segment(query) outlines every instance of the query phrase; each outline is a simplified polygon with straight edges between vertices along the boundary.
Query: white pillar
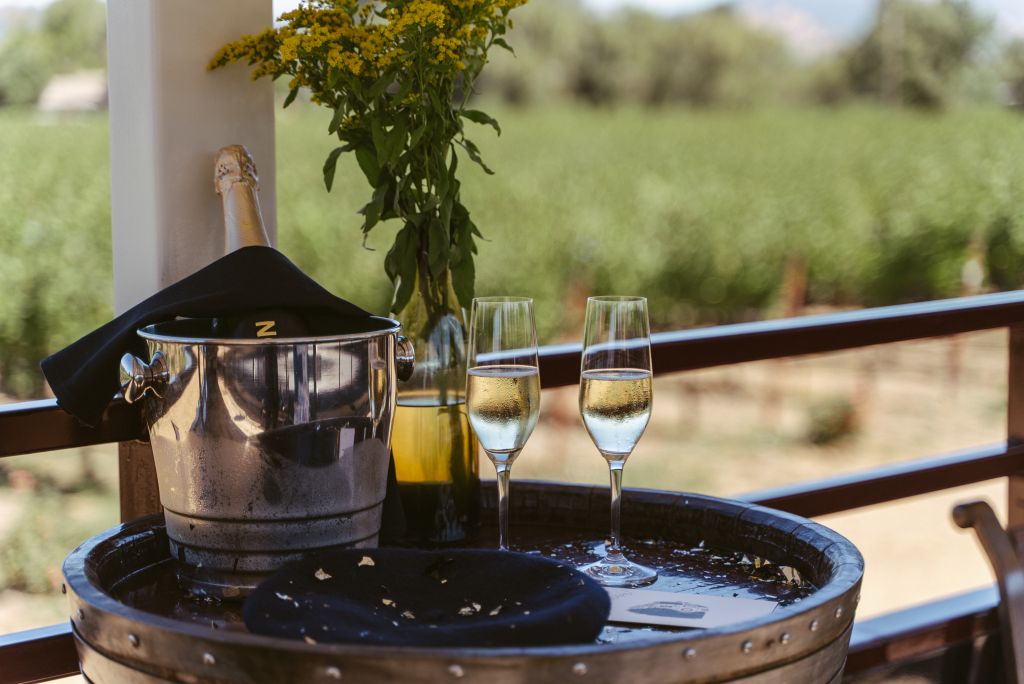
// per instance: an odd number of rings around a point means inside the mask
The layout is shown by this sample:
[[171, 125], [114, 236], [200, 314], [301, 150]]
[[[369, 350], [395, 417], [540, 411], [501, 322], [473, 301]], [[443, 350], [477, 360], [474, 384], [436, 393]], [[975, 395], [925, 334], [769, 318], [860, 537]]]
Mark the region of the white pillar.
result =
[[271, 242], [276, 242], [275, 162], [273, 89], [270, 80], [251, 81], [248, 68], [238, 64], [209, 73], [205, 66], [220, 46], [247, 33], [257, 33], [272, 23], [272, 0], [108, 0], [108, 53], [115, 311], [120, 313], [160, 289], [201, 268], [223, 254], [224, 244], [220, 200], [213, 188], [213, 167], [216, 150], [225, 145], [241, 143], [252, 152], [260, 173], [262, 209]]

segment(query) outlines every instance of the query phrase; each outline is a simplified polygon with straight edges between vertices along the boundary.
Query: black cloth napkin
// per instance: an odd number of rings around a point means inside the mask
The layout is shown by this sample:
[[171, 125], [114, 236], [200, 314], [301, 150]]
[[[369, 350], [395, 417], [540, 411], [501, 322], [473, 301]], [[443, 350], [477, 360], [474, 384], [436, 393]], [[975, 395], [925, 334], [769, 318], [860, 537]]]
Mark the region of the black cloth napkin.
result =
[[598, 583], [568, 565], [539, 556], [504, 551], [459, 549], [436, 551], [393, 548], [347, 549], [291, 564], [260, 584], [245, 601], [242, 614], [247, 628], [254, 633], [321, 643], [357, 643], [378, 645], [476, 647], [557, 645], [592, 642], [601, 631], [610, 611], [610, 597]]
[[145, 344], [135, 333], [139, 327], [180, 317], [211, 317], [237, 315], [256, 309], [280, 308], [300, 315], [363, 318], [371, 316], [368, 312], [332, 294], [303, 273], [283, 254], [270, 247], [254, 246], [236, 250], [156, 294], [60, 351], [44, 359], [40, 365], [60, 407], [87, 425], [94, 426], [99, 422], [104, 410], [119, 388], [118, 373], [120, 357], [130, 351], [141, 356], [145, 353]]

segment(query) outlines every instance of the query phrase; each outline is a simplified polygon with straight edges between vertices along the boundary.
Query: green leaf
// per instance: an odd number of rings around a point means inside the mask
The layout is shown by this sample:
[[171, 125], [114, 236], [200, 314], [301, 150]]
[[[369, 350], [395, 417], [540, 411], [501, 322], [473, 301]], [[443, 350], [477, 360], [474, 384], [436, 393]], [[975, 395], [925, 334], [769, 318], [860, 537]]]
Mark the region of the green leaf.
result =
[[448, 232], [441, 224], [439, 219], [435, 218], [429, 223], [428, 230], [428, 263], [431, 273], [436, 276], [440, 276], [448, 264], [449, 249], [450, 245], [450, 238]]
[[396, 280], [400, 272], [399, 262], [408, 246], [407, 243], [411, 236], [415, 234], [415, 229], [409, 224], [407, 224], [397, 232], [393, 243], [385, 257], [384, 263], [386, 274], [393, 283]]
[[385, 147], [385, 154], [384, 165], [389, 167], [393, 166], [400, 156], [406, 145], [407, 135], [407, 126], [404, 121], [400, 121], [386, 134]]
[[334, 149], [330, 152], [323, 166], [323, 175], [326, 188], [329, 193], [332, 188], [335, 175], [337, 162], [340, 155], [352, 149], [351, 145], [345, 145]]
[[385, 74], [376, 80], [371, 86], [368, 92], [368, 98], [372, 100], [383, 94], [393, 81], [393, 78], [391, 74]]
[[296, 88], [292, 88], [283, 103], [283, 108], [287, 108], [296, 98], [299, 90], [296, 86]]
[[450, 188], [450, 176], [446, 173], [441, 173], [437, 175], [436, 182], [436, 189], [439, 196], [445, 198], [451, 195]]
[[452, 285], [458, 301], [465, 304], [472, 301], [474, 295], [475, 273], [475, 269], [474, 260], [470, 254], [465, 253], [457, 264], [453, 265], [451, 269]]
[[427, 129], [427, 122], [425, 121], [413, 131], [410, 137], [409, 147], [412, 148], [416, 146], [422, 138], [425, 133]]
[[395, 286], [395, 291], [391, 311], [396, 313], [402, 310], [409, 301], [413, 291], [416, 279], [417, 265], [418, 231], [414, 226], [407, 224], [396, 234], [395, 241], [385, 260], [385, 267], [389, 277]]
[[468, 210], [460, 202], [456, 201], [453, 207], [452, 216], [452, 231], [456, 241], [459, 245], [468, 247], [469, 251], [475, 254], [477, 251], [472, 237], [475, 236], [485, 239], [475, 224], [470, 217]]
[[360, 146], [355, 149], [355, 153], [358, 164], [369, 182], [373, 186], [377, 185], [380, 174], [380, 167], [377, 161], [375, 152], [370, 148], [366, 146]]
[[443, 103], [435, 89], [430, 89], [428, 92], [428, 96], [434, 112], [443, 119], [450, 120], [452, 111], [450, 103]]
[[456, 178], [456, 173], [458, 166], [458, 158], [456, 152], [455, 146], [453, 144], [451, 147], [451, 160], [449, 164], [448, 171], [448, 177], [457, 183]]
[[466, 151], [471, 160], [478, 164], [488, 175], [493, 175], [494, 173], [483, 161], [479, 153], [479, 150], [476, 145], [467, 139], [463, 138], [460, 143]]
[[387, 176], [385, 181], [381, 188], [383, 196], [380, 218], [379, 220], [386, 220], [395, 218], [399, 216], [398, 197], [398, 188], [394, 176]]
[[367, 233], [379, 222], [387, 193], [387, 187], [382, 185], [377, 187], [374, 192], [371, 201], [360, 210], [364, 215], [364, 223], [362, 229], [364, 233]]
[[329, 134], [334, 134], [339, 128], [344, 117], [345, 111], [345, 107], [338, 107], [335, 112], [329, 125], [328, 130]]
[[496, 38], [492, 41], [493, 44], [503, 48], [509, 52], [515, 55], [515, 52], [511, 46], [502, 38]]
[[433, 210], [439, 206], [441, 202], [441, 200], [437, 195], [431, 194], [424, 203], [422, 209], [423, 213], [431, 215], [433, 214]]
[[407, 79], [399, 85], [399, 87], [392, 97], [393, 101], [401, 103], [406, 99], [411, 92], [414, 85], [414, 79]]
[[373, 118], [371, 122], [371, 131], [372, 141], [375, 149], [377, 162], [380, 167], [385, 166], [385, 158], [384, 154], [386, 145], [386, 133], [383, 126], [378, 118]]
[[452, 226], [452, 222], [453, 198], [449, 195], [444, 197], [440, 207], [439, 217], [441, 226], [449, 236], [455, 232], [451, 230]]
[[417, 215], [415, 211], [416, 204], [415, 199], [409, 189], [412, 184], [412, 179], [410, 175], [399, 172], [400, 181], [395, 194], [395, 212], [406, 221], [415, 221]]
[[484, 125], [488, 125], [494, 128], [500, 137], [501, 129], [498, 121], [480, 110], [462, 110], [461, 115], [472, 122]]

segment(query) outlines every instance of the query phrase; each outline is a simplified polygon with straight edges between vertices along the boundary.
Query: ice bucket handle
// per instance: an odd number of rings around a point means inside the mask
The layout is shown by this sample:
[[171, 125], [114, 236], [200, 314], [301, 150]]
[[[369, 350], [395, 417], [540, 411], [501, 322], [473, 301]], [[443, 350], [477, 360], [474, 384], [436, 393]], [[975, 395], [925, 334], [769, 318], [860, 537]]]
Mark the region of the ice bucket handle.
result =
[[161, 352], [155, 352], [149, 364], [128, 352], [122, 356], [120, 364], [120, 380], [121, 388], [125, 401], [130, 404], [135, 402], [150, 392], [157, 397], [161, 397], [164, 389], [169, 381], [169, 373], [164, 362], [164, 358]]
[[412, 376], [415, 364], [415, 350], [412, 342], [404, 336], [398, 335], [396, 339], [395, 364], [395, 369], [398, 380], [403, 381], [409, 380]]

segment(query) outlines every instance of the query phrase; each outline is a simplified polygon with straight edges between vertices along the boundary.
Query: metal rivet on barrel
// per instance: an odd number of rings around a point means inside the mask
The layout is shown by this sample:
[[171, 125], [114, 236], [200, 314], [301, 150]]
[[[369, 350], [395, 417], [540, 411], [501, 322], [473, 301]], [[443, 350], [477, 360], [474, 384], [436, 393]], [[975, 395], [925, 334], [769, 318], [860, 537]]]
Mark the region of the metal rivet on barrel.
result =
[[574, 664], [573, 669], [573, 674], [580, 676], [586, 675], [588, 670], [586, 664], [581, 662], [579, 662]]
[[784, 632], [780, 637], [780, 644], [785, 645], [789, 643], [791, 638], [789, 633], [788, 632]]
[[66, 584], [62, 583], [61, 586], [61, 594], [66, 594], [67, 592]]
[[809, 627], [811, 632], [817, 631], [819, 626], [819, 623], [817, 619], [813, 619], [810, 623]]
[[128, 642], [132, 647], [137, 648], [140, 642], [138, 636], [130, 633], [128, 636]]
[[697, 653], [697, 650], [693, 648], [687, 648], [683, 654], [686, 659], [690, 660], [696, 657]]
[[742, 643], [741, 649], [744, 654], [748, 654], [753, 651], [754, 646], [753, 642], [749, 640]]
[[449, 673], [456, 678], [462, 678], [465, 674], [464, 670], [460, 665], [456, 664], [451, 664], [448, 669]]
[[77, 611], [77, 616], [80, 621], [84, 620], [85, 614], [84, 616], [84, 612], [80, 607]]
[[330, 666], [324, 669], [325, 674], [328, 678], [338, 680], [342, 679], [342, 674], [339, 668], [334, 666]]
[[216, 665], [216, 660], [212, 653], [203, 653], [202, 660], [205, 665], [212, 666]]
[[841, 607], [837, 607], [835, 611], [835, 616], [838, 620], [839, 617], [840, 619], [843, 614], [843, 608]]

